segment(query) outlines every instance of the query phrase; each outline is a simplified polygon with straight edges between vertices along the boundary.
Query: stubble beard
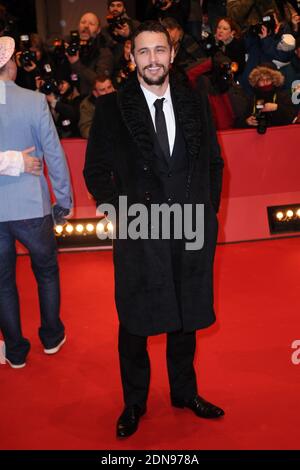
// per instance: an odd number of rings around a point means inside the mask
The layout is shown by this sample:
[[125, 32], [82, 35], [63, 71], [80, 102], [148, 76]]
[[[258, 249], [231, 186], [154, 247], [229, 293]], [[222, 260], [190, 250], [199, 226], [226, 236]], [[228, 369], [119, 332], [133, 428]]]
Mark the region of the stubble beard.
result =
[[149, 66], [143, 69], [142, 73], [140, 75], [146, 84], [151, 86], [152, 85], [156, 85], [158, 86], [163, 85], [169, 73], [169, 69], [168, 71], [165, 66], [161, 65], [162, 68], [164, 72], [162, 75], [156, 78], [152, 78], [147, 76], [145, 72]]

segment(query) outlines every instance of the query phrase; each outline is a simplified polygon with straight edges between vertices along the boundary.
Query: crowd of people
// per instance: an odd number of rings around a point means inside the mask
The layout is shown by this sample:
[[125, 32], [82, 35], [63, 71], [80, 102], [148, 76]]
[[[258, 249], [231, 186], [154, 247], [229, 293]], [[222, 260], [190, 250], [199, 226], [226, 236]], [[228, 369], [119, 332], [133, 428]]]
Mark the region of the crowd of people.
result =
[[[159, 20], [169, 31], [176, 55], [172, 71], [179, 79], [187, 82], [201, 93], [204, 89], [208, 93], [214, 119], [217, 129], [257, 127], [261, 132], [270, 125], [285, 125], [298, 122], [299, 100], [291, 99], [297, 95], [297, 81], [300, 75], [300, 2], [296, 0], [282, 1], [268, 0], [148, 0], [143, 19]], [[88, 138], [97, 97], [116, 91], [130, 77], [135, 68], [131, 55], [131, 37], [139, 24], [137, 20], [128, 16], [126, 8], [126, 0], [107, 0], [107, 18], [99, 18], [97, 12], [87, 12], [79, 19], [77, 31], [71, 31], [69, 38], [59, 38], [46, 42], [36, 33], [18, 36], [16, 58], [18, 73], [16, 83], [25, 88], [39, 91], [45, 94], [60, 137], [79, 137]], [[0, 35], [8, 35], [6, 30], [9, 26], [3, 6], [0, 10]]]

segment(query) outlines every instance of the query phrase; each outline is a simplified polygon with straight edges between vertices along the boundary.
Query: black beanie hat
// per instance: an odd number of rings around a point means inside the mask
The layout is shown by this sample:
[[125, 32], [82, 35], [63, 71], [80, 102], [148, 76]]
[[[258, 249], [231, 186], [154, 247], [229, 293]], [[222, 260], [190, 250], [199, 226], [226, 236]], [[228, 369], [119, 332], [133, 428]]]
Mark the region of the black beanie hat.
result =
[[125, 0], [107, 0], [107, 6], [109, 7], [111, 4], [112, 3], [116, 1], [119, 1], [123, 3], [125, 8], [126, 8], [126, 5]]

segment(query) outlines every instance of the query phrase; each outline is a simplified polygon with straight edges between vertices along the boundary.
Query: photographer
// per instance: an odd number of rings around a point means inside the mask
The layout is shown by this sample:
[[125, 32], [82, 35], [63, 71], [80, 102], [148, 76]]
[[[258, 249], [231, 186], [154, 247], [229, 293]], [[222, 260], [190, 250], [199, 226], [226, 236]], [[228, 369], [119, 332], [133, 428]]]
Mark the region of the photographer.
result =
[[20, 51], [16, 53], [16, 61], [18, 68], [18, 72], [16, 82], [19, 86], [32, 90], [36, 90], [36, 77], [41, 76], [45, 64], [51, 63], [51, 66], [53, 66], [50, 56], [42, 39], [38, 34], [32, 33], [27, 36], [20, 36], [26, 39], [20, 42]]
[[[239, 25], [243, 32], [247, 31], [251, 25], [256, 24], [261, 21], [264, 16], [267, 15], [270, 10], [274, 11], [279, 20], [290, 21], [291, 17], [295, 12], [295, 10], [291, 4], [287, 1], [277, 3], [277, 0], [227, 0], [227, 15], [233, 19]], [[283, 7], [281, 8], [282, 3]]]
[[183, 29], [180, 25], [173, 17], [168, 17], [161, 21], [161, 23], [167, 30], [170, 36], [172, 44], [174, 48], [175, 56], [174, 61], [172, 65], [172, 71], [174, 71], [181, 75], [185, 75], [186, 70], [199, 64], [206, 60], [206, 57], [203, 50], [193, 37], [185, 33]]
[[107, 43], [112, 51], [116, 65], [122, 57], [125, 41], [130, 40], [132, 34], [138, 26], [139, 22], [131, 18], [127, 15], [126, 8], [126, 4], [124, 0], [117, 1], [113, 0], [108, 0], [107, 3], [108, 7], [107, 16], [107, 20], [108, 26], [104, 27], [102, 31], [103, 35], [106, 39]]
[[149, 0], [149, 4], [146, 13], [146, 18], [150, 20], [156, 20], [160, 21], [168, 17], [174, 18], [183, 28], [185, 31], [190, 9], [190, 0]]
[[88, 139], [95, 112], [96, 102], [99, 97], [116, 91], [113, 85], [111, 80], [105, 76], [98, 76], [95, 80], [92, 93], [81, 102], [80, 107], [80, 116], [79, 127], [80, 133], [82, 138]]
[[208, 96], [215, 125], [217, 130], [225, 130], [234, 128], [240, 116], [244, 116], [247, 110], [248, 98], [241, 86], [234, 81], [234, 63], [220, 51], [212, 58], [212, 66], [211, 71], [198, 77], [193, 88], [200, 94], [204, 92]]
[[132, 49], [131, 40], [126, 40], [123, 47], [122, 55], [117, 64], [116, 62], [114, 73], [113, 80], [116, 85], [116, 87], [120, 87], [123, 82], [129, 78], [132, 73], [135, 69], [135, 65], [131, 57], [131, 51]]
[[80, 44], [76, 44], [72, 51], [72, 52], [67, 48], [66, 56], [71, 66], [72, 73], [77, 74], [80, 80], [80, 94], [87, 96], [91, 91], [95, 77], [99, 74], [104, 74], [108, 77], [112, 76], [114, 59], [112, 54], [101, 31], [100, 19], [93, 12], [88, 12], [83, 15], [79, 21], [78, 30], [80, 40]]
[[249, 100], [247, 109], [246, 118], [240, 118], [237, 127], [256, 127], [259, 133], [263, 134], [269, 126], [276, 126], [287, 125], [292, 123], [297, 113], [296, 109], [291, 100], [290, 94], [286, 90], [282, 90], [284, 80], [284, 76], [271, 64], [263, 64], [253, 69], [249, 76], [249, 83], [253, 89], [254, 97]]
[[249, 85], [248, 78], [249, 75], [254, 68], [260, 64], [273, 62], [279, 69], [290, 61], [293, 55], [293, 51], [295, 47], [295, 40], [290, 33], [289, 27], [285, 22], [280, 22], [275, 11], [270, 11], [261, 21], [254, 25], [251, 25], [245, 38], [246, 49], [248, 56], [248, 58], [244, 72], [240, 80], [243, 87], [248, 94], [252, 94], [252, 90]]
[[244, 40], [241, 36], [240, 30], [238, 26], [231, 18], [227, 17], [222, 17], [217, 21], [215, 35], [215, 40], [221, 44], [220, 49], [224, 54], [225, 56], [230, 58], [232, 62], [238, 63], [238, 69], [236, 73], [235, 72], [235, 77], [243, 72], [245, 65], [245, 56], [246, 52]]
[[80, 115], [80, 104], [82, 99], [76, 86], [68, 77], [66, 77], [58, 81], [58, 87], [57, 91], [46, 95], [47, 100], [58, 132], [60, 138], [80, 137], [78, 126]]

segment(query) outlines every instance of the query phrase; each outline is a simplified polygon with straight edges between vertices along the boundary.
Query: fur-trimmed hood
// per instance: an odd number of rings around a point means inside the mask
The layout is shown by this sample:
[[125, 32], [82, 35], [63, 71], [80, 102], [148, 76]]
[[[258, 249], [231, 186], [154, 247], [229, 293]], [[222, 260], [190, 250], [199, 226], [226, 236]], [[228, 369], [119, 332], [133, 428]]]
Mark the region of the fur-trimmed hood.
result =
[[282, 86], [284, 82], [284, 77], [280, 71], [271, 69], [271, 68], [264, 66], [258, 66], [253, 69], [249, 75], [248, 79], [250, 84], [252, 87], [256, 87], [258, 82], [261, 77], [266, 77], [270, 78], [274, 86], [278, 88]]

